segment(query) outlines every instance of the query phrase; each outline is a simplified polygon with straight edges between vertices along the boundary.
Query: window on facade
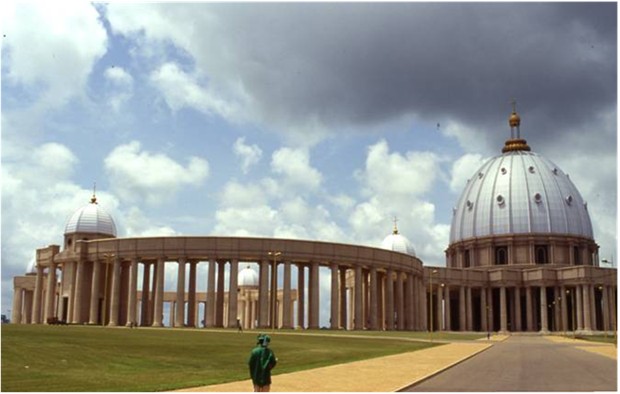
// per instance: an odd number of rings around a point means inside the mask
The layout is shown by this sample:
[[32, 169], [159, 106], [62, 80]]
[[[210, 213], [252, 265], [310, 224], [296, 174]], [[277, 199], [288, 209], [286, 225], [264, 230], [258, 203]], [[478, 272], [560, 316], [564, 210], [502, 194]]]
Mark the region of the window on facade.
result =
[[508, 260], [508, 256], [507, 247], [505, 246], [495, 247], [495, 264], [498, 265], [503, 265], [507, 264]]
[[545, 245], [536, 245], [535, 248], [535, 252], [536, 264], [547, 264], [549, 263], [548, 258], [548, 253], [547, 246]]
[[464, 255], [464, 268], [467, 268], [471, 266], [470, 257], [470, 250], [465, 250]]
[[574, 246], [573, 249], [573, 257], [574, 265], [580, 265], [582, 264], [581, 259], [581, 254], [579, 248], [580, 247]]

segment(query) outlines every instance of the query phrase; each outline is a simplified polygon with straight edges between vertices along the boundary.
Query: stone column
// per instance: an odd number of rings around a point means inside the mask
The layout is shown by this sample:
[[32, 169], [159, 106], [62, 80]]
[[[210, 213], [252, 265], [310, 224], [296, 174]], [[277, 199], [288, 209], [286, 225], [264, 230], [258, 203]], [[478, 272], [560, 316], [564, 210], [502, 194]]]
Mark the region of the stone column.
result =
[[451, 309], [450, 300], [450, 291], [448, 283], [444, 288], [444, 304], [445, 309], [444, 313], [445, 315], [445, 325], [444, 329], [447, 331], [451, 331], [451, 318], [450, 313]]
[[76, 270], [74, 272], [75, 277], [74, 284], [75, 282], [73, 295], [74, 297], [72, 319], [72, 323], [76, 324], [81, 323], [81, 319], [82, 293], [84, 270], [84, 266], [85, 262], [81, 260], [75, 263]]
[[74, 261], [70, 261], [72, 262], [65, 263], [63, 267], [63, 283], [68, 282], [69, 286], [69, 295], [67, 304], [66, 319], [67, 322], [73, 322], [73, 316], [75, 296], [76, 287], [75, 284], [76, 279], [77, 263]]
[[584, 284], [582, 287], [583, 293], [582, 298], [583, 302], [583, 306], [584, 312], [583, 310], [584, 330], [587, 331], [592, 331], [592, 321], [591, 314], [590, 289], [590, 285]]
[[583, 309], [582, 296], [583, 291], [581, 285], [577, 285], [575, 288], [576, 302], [576, 307], [577, 327], [577, 331], [583, 331], [584, 327]]
[[467, 316], [466, 311], [465, 288], [464, 286], [460, 286], [459, 289], [459, 330], [461, 331], [465, 331], [466, 329], [466, 318]]
[[319, 329], [319, 311], [320, 307], [319, 302], [319, 262], [312, 262], [311, 264], [309, 285], [310, 293], [309, 329]]
[[406, 289], [405, 293], [406, 293], [405, 297], [406, 303], [406, 315], [407, 319], [406, 329], [410, 331], [414, 330], [415, 314], [415, 309], [413, 304], [414, 298], [414, 280], [413, 273], [406, 273]]
[[89, 312], [89, 324], [98, 324], [99, 312], [99, 300], [101, 267], [101, 263], [98, 259], [93, 262], [93, 268], [91, 286], [91, 294]]
[[183, 257], [178, 259], [177, 279], [176, 302], [175, 313], [171, 315], [171, 320], [174, 320], [174, 325], [177, 327], [183, 327], [185, 322], [185, 318], [184, 314], [185, 310], [184, 303], [185, 305], [185, 281], [186, 263], [186, 259]]
[[150, 276], [151, 264], [147, 262], [143, 262], [143, 271], [141, 308], [141, 326], [148, 326], [150, 322], [149, 319], [150, 301]]
[[32, 324], [41, 324], [41, 310], [43, 287], [43, 267], [37, 263], [36, 266], [37, 271], [36, 275], [35, 284], [32, 315], [31, 320]]
[[263, 260], [258, 264], [260, 265], [259, 276], [259, 320], [258, 324], [260, 328], [269, 328], [269, 260]]
[[605, 286], [601, 286], [601, 309], [603, 324], [603, 330], [608, 332], [609, 328], [609, 313], [607, 291], [607, 287]]
[[339, 270], [339, 285], [340, 285], [339, 289], [340, 293], [339, 297], [340, 309], [340, 327], [346, 329], [348, 328], [347, 323], [347, 303], [346, 305], [347, 298], [346, 293], [347, 295], [346, 282], [346, 274], [347, 268], [342, 266], [341, 266]]
[[155, 274], [156, 278], [155, 290], [153, 306], [154, 311], [153, 320], [153, 327], [162, 327], [163, 325], [164, 284], [165, 260], [162, 256], [157, 261], [155, 269], [156, 270]]
[[514, 299], [515, 311], [515, 326], [514, 330], [517, 331], [522, 331], [522, 327], [521, 316], [522, 315], [521, 310], [520, 288], [520, 287], [516, 286], [514, 290], [514, 294], [515, 300]]
[[283, 328], [293, 328], [291, 312], [291, 262], [285, 260], [283, 270], [283, 297], [282, 304], [283, 308], [282, 325]]
[[110, 317], [108, 325], [111, 326], [117, 326], [119, 318], [120, 294], [120, 276], [121, 270], [120, 263], [120, 259], [117, 255], [114, 260], [112, 271], [112, 279], [110, 299]]
[[363, 327], [363, 314], [362, 287], [363, 279], [362, 267], [358, 265], [355, 267], [354, 286], [354, 309], [355, 309], [353, 317], [355, 330], [361, 330]]
[[206, 327], [215, 327], [215, 303], [216, 299], [215, 294], [215, 284], [216, 264], [218, 263], [213, 258], [209, 260], [208, 265], [207, 290], [207, 297], [205, 309], [205, 323]]
[[11, 322], [15, 324], [21, 324], [22, 316], [22, 303], [23, 289], [18, 287], [14, 287], [14, 292], [12, 309]]
[[532, 296], [532, 286], [528, 286], [524, 289], [526, 289], [526, 319], [527, 331], [534, 331], [533, 319]]
[[591, 326], [592, 330], [596, 330], [598, 329], [597, 324], [596, 313], [597, 313], [595, 305], [595, 295], [594, 290], [595, 286], [594, 285], [590, 285], [588, 286], [589, 290], [590, 304]]
[[136, 324], [137, 308], [137, 289], [138, 263], [137, 259], [133, 258], [130, 262], [129, 282], [128, 297], [127, 319], [126, 326], [131, 326]]
[[487, 302], [487, 290], [485, 287], [481, 287], [480, 292], [480, 308], [481, 312], [480, 316], [481, 320], [481, 330], [484, 332], [491, 332], [490, 326], [489, 317], [489, 312]]
[[614, 286], [609, 286], [608, 288], [609, 296], [608, 294], [610, 314], [611, 329], [615, 331], [617, 326], [616, 319], [616, 305], [615, 296], [614, 292], [615, 288]]
[[386, 274], [386, 283], [385, 287], [386, 297], [386, 306], [385, 310], [386, 316], [386, 330], [394, 330], [394, 283], [393, 279], [394, 271], [389, 267]]
[[225, 268], [225, 261], [217, 261], [217, 280], [216, 301], [215, 324], [216, 327], [224, 327], [224, 290]]
[[298, 279], [297, 292], [298, 290], [297, 313], [298, 327], [302, 329], [305, 327], [305, 269], [302, 263], [298, 263]]
[[500, 328], [501, 332], [505, 333], [508, 331], [507, 322], [507, 310], [506, 291], [506, 287], [501, 285], [500, 290]]
[[24, 293], [23, 304], [22, 320], [21, 323], [24, 324], [29, 324], [31, 323], [32, 311], [33, 291], [27, 290], [26, 289]]
[[419, 310], [420, 326], [421, 330], [428, 330], [427, 309], [427, 292], [426, 287], [424, 283], [423, 277], [419, 278], [418, 286], [419, 292], [418, 291], [419, 299]]
[[339, 290], [338, 265], [332, 262], [331, 267], [331, 291], [330, 296], [331, 300], [330, 307], [330, 329], [338, 329], [339, 323], [339, 298], [338, 300]]
[[[466, 326], [467, 331], [473, 331], [474, 326], [473, 325], [473, 304], [472, 289], [469, 285], [466, 288]], [[484, 309], [483, 311], [480, 313], [484, 313]]]
[[560, 302], [561, 314], [562, 330], [567, 331], [568, 329], [568, 310], [567, 297], [568, 297], [565, 286], [561, 286], [560, 291], [561, 296], [560, 294], [561, 299]]
[[228, 326], [229, 328], [237, 326], [238, 312], [238, 260], [233, 258], [230, 262], [229, 292], [228, 313]]
[[540, 290], [540, 304], [541, 312], [540, 310], [541, 326], [541, 332], [546, 333], [548, 332], [548, 305], [546, 293], [546, 287], [541, 285]]
[[434, 302], [435, 314], [435, 321], [437, 322], [436, 326], [438, 331], [445, 331], [445, 322], [443, 314], [443, 286], [438, 284], [436, 295], [436, 301]]
[[402, 331], [404, 328], [404, 299], [403, 272], [396, 272], [396, 289], [397, 323], [397, 329]]
[[187, 325], [190, 327], [196, 327], [196, 318], [197, 314], [196, 301], [196, 292], [197, 270], [197, 261], [190, 261], [189, 264], [190, 268], [189, 273], [188, 296], [188, 308]]
[[45, 307], [44, 322], [46, 323], [49, 318], [55, 317], [55, 313], [54, 306], [55, 308], [56, 288], [56, 265], [51, 261], [48, 268], [47, 287], [47, 291], [45, 297]]

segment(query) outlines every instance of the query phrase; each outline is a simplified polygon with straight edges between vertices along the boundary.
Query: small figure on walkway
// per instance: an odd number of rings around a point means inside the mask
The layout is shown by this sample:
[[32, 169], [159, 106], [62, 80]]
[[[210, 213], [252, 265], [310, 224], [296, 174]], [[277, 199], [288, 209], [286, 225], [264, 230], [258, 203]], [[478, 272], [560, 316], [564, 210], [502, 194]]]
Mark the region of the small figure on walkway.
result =
[[487, 340], [490, 340], [490, 332], [487, 332]]
[[273, 351], [269, 348], [270, 338], [268, 335], [260, 334], [257, 337], [257, 345], [252, 351], [248, 362], [250, 375], [253, 383], [255, 392], [269, 392], [271, 383], [271, 370], [276, 366], [277, 360]]
[[241, 321], [238, 317], [237, 322], [238, 333], [239, 332], [243, 332], [242, 323], [241, 325]]

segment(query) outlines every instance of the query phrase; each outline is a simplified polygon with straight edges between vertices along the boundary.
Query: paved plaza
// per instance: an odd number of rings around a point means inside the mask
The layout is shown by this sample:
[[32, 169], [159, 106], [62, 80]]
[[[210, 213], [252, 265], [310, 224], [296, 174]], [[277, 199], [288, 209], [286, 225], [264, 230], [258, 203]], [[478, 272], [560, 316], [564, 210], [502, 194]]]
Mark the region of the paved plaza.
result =
[[[544, 337], [533, 335], [498, 336], [486, 340], [453, 342], [445, 345], [413, 352], [274, 376], [272, 390], [278, 392], [384, 392], [407, 391], [615, 391], [617, 386], [616, 376], [617, 352], [613, 345], [596, 343], [559, 337]], [[251, 380], [244, 381], [179, 390], [185, 392], [243, 392], [252, 390]]]

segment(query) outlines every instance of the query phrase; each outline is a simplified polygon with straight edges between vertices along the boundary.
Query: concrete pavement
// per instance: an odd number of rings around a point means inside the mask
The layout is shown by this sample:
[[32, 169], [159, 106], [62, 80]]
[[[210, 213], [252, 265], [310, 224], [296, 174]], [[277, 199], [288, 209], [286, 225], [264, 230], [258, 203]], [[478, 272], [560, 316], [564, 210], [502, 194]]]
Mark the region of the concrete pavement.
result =
[[[456, 342], [418, 351], [337, 365], [272, 376], [272, 391], [277, 392], [391, 392], [397, 391], [414, 383], [422, 381], [489, 348], [493, 343], [503, 340], [505, 336], [493, 336], [490, 341], [485, 340]], [[252, 391], [252, 384], [250, 380], [178, 390], [184, 392], [237, 392]]]
[[[535, 335], [513, 335], [506, 340], [495, 345], [487, 351], [417, 385], [407, 388], [407, 391], [473, 392], [537, 391], [617, 391], [617, 362], [615, 357], [601, 356], [602, 349], [612, 350], [613, 345], [601, 344], [583, 341], [575, 341], [557, 337], [546, 337]], [[591, 349], [599, 349], [596, 353]]]

